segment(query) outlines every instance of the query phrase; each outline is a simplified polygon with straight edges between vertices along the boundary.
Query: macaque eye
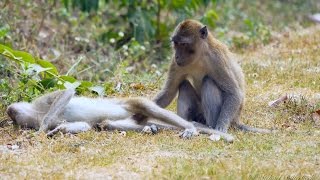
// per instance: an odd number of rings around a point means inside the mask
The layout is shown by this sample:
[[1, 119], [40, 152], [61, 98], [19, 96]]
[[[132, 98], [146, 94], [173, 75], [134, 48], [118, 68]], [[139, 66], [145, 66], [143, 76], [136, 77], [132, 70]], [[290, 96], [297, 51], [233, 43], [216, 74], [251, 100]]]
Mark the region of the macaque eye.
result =
[[188, 52], [190, 54], [194, 54], [195, 51], [193, 49], [189, 49]]
[[180, 43], [181, 46], [186, 47], [187, 45], [187, 43]]

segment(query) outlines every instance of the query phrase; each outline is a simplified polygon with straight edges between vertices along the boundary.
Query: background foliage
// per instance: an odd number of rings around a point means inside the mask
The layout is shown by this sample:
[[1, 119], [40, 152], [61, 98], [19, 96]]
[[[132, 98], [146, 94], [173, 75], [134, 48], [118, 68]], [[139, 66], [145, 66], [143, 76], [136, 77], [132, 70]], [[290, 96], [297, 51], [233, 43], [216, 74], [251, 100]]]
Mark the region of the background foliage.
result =
[[[320, 60], [320, 26], [313, 26], [307, 16], [320, 11], [320, 0], [271, 0], [221, 0], [209, 1], [177, 0], [119, 1], [97, 0], [0, 0], [0, 175], [1, 179], [64, 179], [68, 178], [95, 179], [150, 179], [156, 177], [160, 179], [315, 179], [320, 176], [319, 166], [320, 152], [320, 93]], [[191, 140], [181, 140], [175, 131], [163, 131], [156, 135], [145, 135], [128, 131], [125, 137], [116, 132], [105, 132], [91, 131], [74, 135], [58, 135], [50, 139], [41, 134], [34, 135], [35, 130], [16, 129], [4, 111], [10, 103], [23, 100], [28, 101], [45, 92], [72, 86], [80, 94], [91, 96], [154, 96], [162, 84], [166, 73], [171, 54], [169, 36], [178, 22], [186, 17], [199, 20], [206, 24], [215, 37], [227, 44], [232, 50], [237, 53], [246, 77], [246, 104], [241, 117], [242, 122], [256, 127], [275, 128], [278, 133], [270, 134], [254, 134], [230, 129], [230, 133], [238, 139], [231, 144], [222, 141], [212, 142], [203, 134]], [[296, 95], [275, 107], [268, 107], [267, 102], [291, 95]], [[168, 109], [175, 111], [175, 102]]]
[[78, 93], [93, 92], [99, 95], [111, 94], [116, 92], [125, 95], [133, 91], [143, 92], [138, 90], [153, 90], [159, 87], [159, 82], [165, 73], [170, 56], [170, 34], [177, 23], [187, 18], [197, 19], [207, 25], [217, 38], [228, 44], [233, 50], [241, 52], [247, 49], [254, 49], [259, 45], [268, 43], [278, 36], [276, 32], [284, 33], [289, 29], [298, 29], [302, 26], [307, 26], [311, 23], [306, 19], [307, 15], [319, 9], [319, 3], [315, 0], [306, 1], [292, 0], [266, 1], [234, 0], [180, 0], [176, 1], [162, 0], [144, 0], [140, 1], [124, 0], [117, 1], [101, 0], [48, 0], [50, 1], [36, 0], [11, 1], [7, 0], [0, 3], [0, 53], [4, 56], [0, 57], [0, 75], [1, 79], [0, 96], [4, 106], [19, 100], [30, 100], [44, 91], [70, 87], [77, 88]]

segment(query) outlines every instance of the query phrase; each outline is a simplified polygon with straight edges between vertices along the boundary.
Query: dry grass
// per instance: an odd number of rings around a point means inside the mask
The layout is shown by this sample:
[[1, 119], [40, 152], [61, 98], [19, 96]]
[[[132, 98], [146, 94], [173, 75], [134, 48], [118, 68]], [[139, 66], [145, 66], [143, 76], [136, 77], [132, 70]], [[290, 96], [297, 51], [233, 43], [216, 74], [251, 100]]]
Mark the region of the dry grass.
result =
[[[320, 97], [320, 68], [320, 26], [301, 31], [289, 33], [274, 43], [254, 52], [246, 52], [243, 56], [242, 66], [247, 77], [247, 100], [242, 120], [249, 125], [279, 129], [277, 133], [269, 135], [246, 133], [230, 130], [238, 139], [232, 144], [210, 141], [205, 134], [190, 140], [183, 140], [179, 139], [176, 132], [162, 132], [153, 136], [130, 132], [126, 136], [122, 136], [115, 132], [96, 132], [92, 131], [76, 135], [59, 135], [52, 139], [46, 137], [42, 135], [33, 135], [34, 131], [21, 131], [7, 125], [0, 129], [0, 179], [30, 179], [39, 178], [60, 179], [64, 178], [77, 179], [98, 178], [109, 179], [113, 178], [120, 179], [201, 179], [253, 179], [262, 178], [283, 179], [292, 177], [316, 179], [320, 177], [320, 129], [316, 127], [309, 116], [297, 121], [300, 112], [307, 114], [319, 105]], [[312, 106], [307, 106], [301, 102], [291, 105], [282, 105], [277, 108], [269, 108], [266, 103], [286, 93], [296, 93], [304, 96]], [[18, 145], [18, 149], [12, 150], [8, 149], [8, 144]]]

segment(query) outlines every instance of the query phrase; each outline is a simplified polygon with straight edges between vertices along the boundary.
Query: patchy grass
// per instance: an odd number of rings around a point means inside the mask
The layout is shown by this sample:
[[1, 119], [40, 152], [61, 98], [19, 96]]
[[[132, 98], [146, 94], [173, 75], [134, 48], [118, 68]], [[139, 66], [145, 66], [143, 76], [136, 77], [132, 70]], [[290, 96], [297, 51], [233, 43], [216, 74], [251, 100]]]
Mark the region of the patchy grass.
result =
[[[129, 131], [125, 137], [115, 132], [96, 132], [92, 131], [76, 135], [58, 135], [53, 138], [47, 138], [43, 135], [34, 135], [34, 131], [23, 131], [16, 129], [11, 125], [4, 123], [0, 129], [0, 177], [6, 179], [12, 178], [25, 179], [42, 178], [59, 179], [63, 178], [82, 179], [90, 178], [145, 179], [155, 178], [160, 179], [258, 179], [269, 178], [273, 179], [300, 178], [310, 178], [315, 179], [320, 176], [320, 128], [316, 127], [309, 115], [296, 122], [300, 113], [305, 114], [311, 112], [312, 108], [319, 107], [320, 97], [320, 68], [320, 26], [301, 31], [288, 33], [274, 43], [252, 52], [244, 52], [241, 63], [247, 77], [247, 99], [242, 121], [253, 126], [273, 128], [279, 129], [277, 133], [266, 135], [240, 132], [235, 130], [229, 131], [238, 138], [232, 145], [224, 142], [211, 142], [205, 134], [187, 141], [178, 138], [177, 132], [164, 131], [152, 136]], [[303, 96], [308, 102], [302, 101], [289, 104], [283, 104], [276, 108], [270, 108], [267, 103], [286, 93], [295, 93]], [[7, 149], [10, 144], [19, 146], [14, 150]], [[154, 92], [146, 87], [149, 96]], [[2, 121], [8, 118], [3, 115]]]

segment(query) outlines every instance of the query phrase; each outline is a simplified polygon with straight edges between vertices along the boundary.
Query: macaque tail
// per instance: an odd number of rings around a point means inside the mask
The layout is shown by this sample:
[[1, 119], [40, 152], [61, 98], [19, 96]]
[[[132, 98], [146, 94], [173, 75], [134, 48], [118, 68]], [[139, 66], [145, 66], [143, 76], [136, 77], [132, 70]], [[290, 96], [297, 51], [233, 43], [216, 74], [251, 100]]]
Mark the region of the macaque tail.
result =
[[253, 132], [267, 134], [272, 132], [271, 130], [267, 129], [257, 128], [249, 126], [244, 124], [238, 123], [239, 124], [235, 124], [235, 127], [243, 131]]

